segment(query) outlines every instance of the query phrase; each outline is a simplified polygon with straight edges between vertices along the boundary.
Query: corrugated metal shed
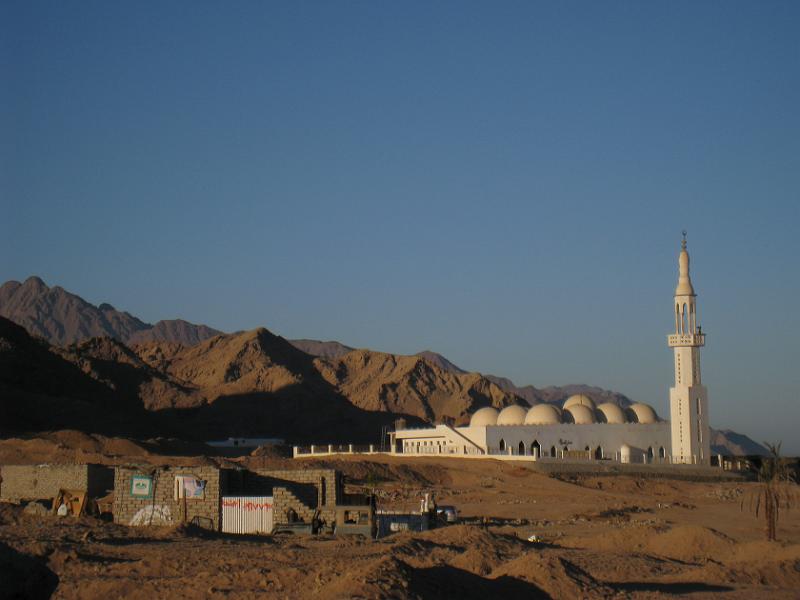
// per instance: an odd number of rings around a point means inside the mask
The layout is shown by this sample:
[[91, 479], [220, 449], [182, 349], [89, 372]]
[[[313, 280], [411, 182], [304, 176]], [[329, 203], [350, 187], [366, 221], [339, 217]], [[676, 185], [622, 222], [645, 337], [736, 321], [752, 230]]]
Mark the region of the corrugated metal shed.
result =
[[224, 496], [222, 500], [222, 531], [227, 533], [246, 534], [267, 534], [273, 531], [273, 498], [269, 496]]

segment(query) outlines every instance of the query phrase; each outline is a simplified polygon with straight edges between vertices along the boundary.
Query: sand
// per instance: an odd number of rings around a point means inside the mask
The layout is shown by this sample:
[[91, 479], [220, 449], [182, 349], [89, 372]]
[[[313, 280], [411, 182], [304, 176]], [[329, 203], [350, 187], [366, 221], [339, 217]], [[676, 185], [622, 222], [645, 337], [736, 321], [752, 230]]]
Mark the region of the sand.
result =
[[[537, 473], [520, 464], [452, 459], [409, 459], [375, 456], [322, 461], [248, 457], [238, 462], [255, 466], [310, 468], [325, 464], [343, 470], [350, 490], [375, 489], [381, 508], [418, 506], [420, 494], [432, 490], [441, 504], [456, 504], [466, 522], [428, 532], [398, 534], [376, 541], [356, 537], [232, 536], [184, 527], [133, 529], [88, 518], [70, 519], [26, 514], [19, 507], [0, 505], [0, 574], [8, 590], [19, 590], [23, 597], [85, 598], [147, 598], [200, 597], [217, 598], [537, 598], [655, 598], [675, 594], [690, 598], [797, 598], [800, 587], [800, 511], [783, 513], [777, 543], [764, 542], [764, 524], [741, 505], [755, 484], [744, 482], [694, 482], [657, 479], [642, 480], [624, 476], [582, 477], [568, 482]], [[146, 443], [65, 432], [23, 444], [0, 441], [0, 462], [5, 462], [13, 445], [21, 455], [27, 447], [36, 457], [63, 462], [79, 447], [86, 456], [105, 456], [106, 462], [137, 460], [191, 463], [212, 458], [163, 457]], [[535, 533], [541, 542], [526, 541]]]

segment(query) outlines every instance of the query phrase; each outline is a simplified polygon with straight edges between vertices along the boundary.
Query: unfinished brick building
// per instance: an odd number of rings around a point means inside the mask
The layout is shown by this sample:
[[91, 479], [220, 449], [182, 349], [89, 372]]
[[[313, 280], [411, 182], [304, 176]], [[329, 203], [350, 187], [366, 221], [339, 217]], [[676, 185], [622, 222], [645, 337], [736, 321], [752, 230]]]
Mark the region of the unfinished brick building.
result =
[[110, 467], [92, 464], [43, 464], [39, 465], [0, 465], [0, 501], [16, 503], [39, 500], [51, 500], [57, 496], [60, 490], [72, 490], [86, 493], [90, 497], [95, 498], [104, 496], [114, 488], [114, 471]]
[[[197, 522], [217, 531], [220, 527], [220, 490], [221, 470], [213, 466], [183, 467], [148, 467], [127, 466], [115, 468], [113, 516], [116, 523], [134, 526], [162, 525]], [[202, 489], [194, 495], [187, 494], [180, 486], [186, 479], [201, 482]]]
[[[224, 498], [257, 497], [271, 497], [274, 525], [279, 526], [294, 521], [311, 525], [313, 521], [330, 529], [337, 523], [337, 507], [356, 504], [363, 505], [366, 501], [363, 497], [344, 495], [341, 474], [333, 469], [287, 470], [269, 470], [223, 469], [213, 466], [189, 467], [116, 467], [115, 476], [114, 522], [136, 526], [158, 525], [194, 522], [215, 530], [222, 530], [222, 506]], [[190, 487], [184, 488], [188, 480]]]

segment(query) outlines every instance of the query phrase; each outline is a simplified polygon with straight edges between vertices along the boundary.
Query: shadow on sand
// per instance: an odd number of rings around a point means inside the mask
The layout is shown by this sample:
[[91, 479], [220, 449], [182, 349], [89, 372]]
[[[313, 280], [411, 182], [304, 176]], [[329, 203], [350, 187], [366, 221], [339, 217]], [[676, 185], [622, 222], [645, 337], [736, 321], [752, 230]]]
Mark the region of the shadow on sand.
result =
[[461, 600], [495, 598], [519, 598], [534, 599], [551, 597], [539, 587], [531, 583], [508, 576], [503, 576], [493, 579], [488, 579], [464, 570], [445, 565], [427, 568], [412, 569], [410, 577], [409, 591], [417, 594], [426, 599], [448, 599], [457, 598]]

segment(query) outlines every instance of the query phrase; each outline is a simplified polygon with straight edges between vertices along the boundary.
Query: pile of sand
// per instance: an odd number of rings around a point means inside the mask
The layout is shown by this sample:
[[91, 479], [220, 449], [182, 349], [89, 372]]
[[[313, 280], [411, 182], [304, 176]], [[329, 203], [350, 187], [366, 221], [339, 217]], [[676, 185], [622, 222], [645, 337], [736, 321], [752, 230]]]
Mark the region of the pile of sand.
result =
[[607, 597], [614, 594], [612, 588], [598, 581], [588, 573], [570, 561], [550, 551], [531, 550], [518, 557], [501, 565], [491, 573], [491, 578], [511, 577], [532, 583], [554, 598]]
[[731, 538], [711, 528], [692, 525], [687, 525], [673, 528], [667, 531], [658, 533], [650, 538], [645, 547], [646, 551], [652, 554], [686, 562], [692, 562], [710, 559], [720, 560], [730, 556], [736, 542]]

